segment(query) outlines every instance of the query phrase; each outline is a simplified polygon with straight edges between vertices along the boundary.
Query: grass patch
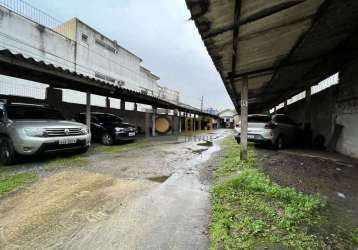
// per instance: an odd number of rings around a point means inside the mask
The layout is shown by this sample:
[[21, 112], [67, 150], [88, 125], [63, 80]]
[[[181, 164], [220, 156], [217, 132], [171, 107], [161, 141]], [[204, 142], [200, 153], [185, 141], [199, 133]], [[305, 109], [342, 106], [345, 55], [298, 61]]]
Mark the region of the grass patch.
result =
[[104, 146], [106, 145], [96, 145], [94, 150], [95, 152], [104, 153], [114, 154], [126, 152], [132, 150], [139, 149], [143, 148], [147, 146], [144, 142], [135, 142], [131, 143], [118, 145]]
[[[282, 187], [270, 180], [268, 176], [264, 175], [256, 165], [254, 152], [251, 148], [248, 153], [249, 159], [245, 162], [240, 162], [240, 149], [233, 138], [227, 138], [223, 143], [226, 156], [216, 170], [216, 183], [211, 191], [212, 199], [212, 221], [210, 227], [211, 249], [331, 249], [353, 249], [353, 234], [348, 241], [341, 235], [350, 235], [342, 232], [327, 232], [323, 229], [329, 219], [325, 214], [328, 209], [326, 201], [321, 197], [309, 195], [299, 192], [292, 188]], [[335, 239], [331, 240], [333, 234]]]
[[36, 180], [36, 175], [28, 173], [19, 173], [21, 174], [12, 175], [0, 178], [0, 195], [17, 189], [23, 186]]

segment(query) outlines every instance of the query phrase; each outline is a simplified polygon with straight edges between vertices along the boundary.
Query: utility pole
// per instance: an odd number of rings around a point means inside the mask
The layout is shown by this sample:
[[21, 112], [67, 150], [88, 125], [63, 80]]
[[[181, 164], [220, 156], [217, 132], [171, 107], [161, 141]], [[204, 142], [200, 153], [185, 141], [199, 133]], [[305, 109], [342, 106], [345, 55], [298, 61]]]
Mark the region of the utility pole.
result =
[[204, 96], [202, 96], [201, 101], [201, 112], [203, 112], [203, 106]]

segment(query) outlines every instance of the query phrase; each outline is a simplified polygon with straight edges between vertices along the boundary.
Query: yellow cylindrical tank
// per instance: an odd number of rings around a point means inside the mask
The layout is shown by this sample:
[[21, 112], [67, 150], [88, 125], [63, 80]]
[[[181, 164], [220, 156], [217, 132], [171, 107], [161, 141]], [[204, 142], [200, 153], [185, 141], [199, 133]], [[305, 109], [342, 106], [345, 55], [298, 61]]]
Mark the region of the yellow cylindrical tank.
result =
[[171, 126], [170, 120], [168, 118], [164, 117], [158, 117], [156, 120], [155, 124], [156, 128], [156, 131], [160, 133], [166, 133], [170, 130]]

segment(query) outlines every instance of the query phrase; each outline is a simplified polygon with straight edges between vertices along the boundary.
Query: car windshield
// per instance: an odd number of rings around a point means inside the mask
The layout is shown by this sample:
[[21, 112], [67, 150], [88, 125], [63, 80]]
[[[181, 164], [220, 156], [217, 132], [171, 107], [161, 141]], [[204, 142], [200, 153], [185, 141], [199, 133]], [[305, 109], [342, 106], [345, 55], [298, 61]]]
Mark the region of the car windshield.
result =
[[43, 107], [27, 106], [8, 106], [6, 107], [7, 113], [7, 115], [9, 119], [42, 119], [49, 120], [47, 119], [54, 120], [64, 120], [64, 118], [60, 112], [59, 111]]
[[267, 123], [271, 121], [271, 117], [266, 115], [253, 115], [248, 117], [248, 122], [251, 123]]
[[114, 115], [106, 114], [95, 114], [97, 115], [93, 115], [101, 122], [106, 123], [122, 123], [122, 119], [119, 117]]

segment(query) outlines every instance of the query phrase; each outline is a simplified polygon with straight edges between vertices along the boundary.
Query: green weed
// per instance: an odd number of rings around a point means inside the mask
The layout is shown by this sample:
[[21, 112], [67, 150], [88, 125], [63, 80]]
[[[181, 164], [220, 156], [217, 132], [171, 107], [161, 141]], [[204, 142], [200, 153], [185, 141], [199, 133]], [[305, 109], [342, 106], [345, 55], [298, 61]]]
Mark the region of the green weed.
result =
[[[336, 242], [327, 242], [328, 233], [323, 230], [315, 230], [324, 226], [328, 219], [325, 214], [327, 203], [322, 197], [301, 193], [292, 188], [282, 187], [270, 180], [268, 176], [264, 175], [257, 166], [253, 150], [249, 148], [249, 160], [244, 162], [240, 161], [240, 148], [231, 137], [222, 142], [226, 156], [216, 169], [216, 183], [211, 191], [212, 203], [210, 232], [211, 244], [211, 249], [312, 249], [321, 249], [327, 247], [345, 246], [341, 249], [351, 249], [353, 242], [345, 242], [338, 232]], [[353, 240], [357, 236], [352, 236]]]
[[23, 186], [36, 180], [36, 175], [28, 173], [21, 173], [19, 174], [6, 176], [1, 178], [0, 181], [0, 195], [17, 189]]

